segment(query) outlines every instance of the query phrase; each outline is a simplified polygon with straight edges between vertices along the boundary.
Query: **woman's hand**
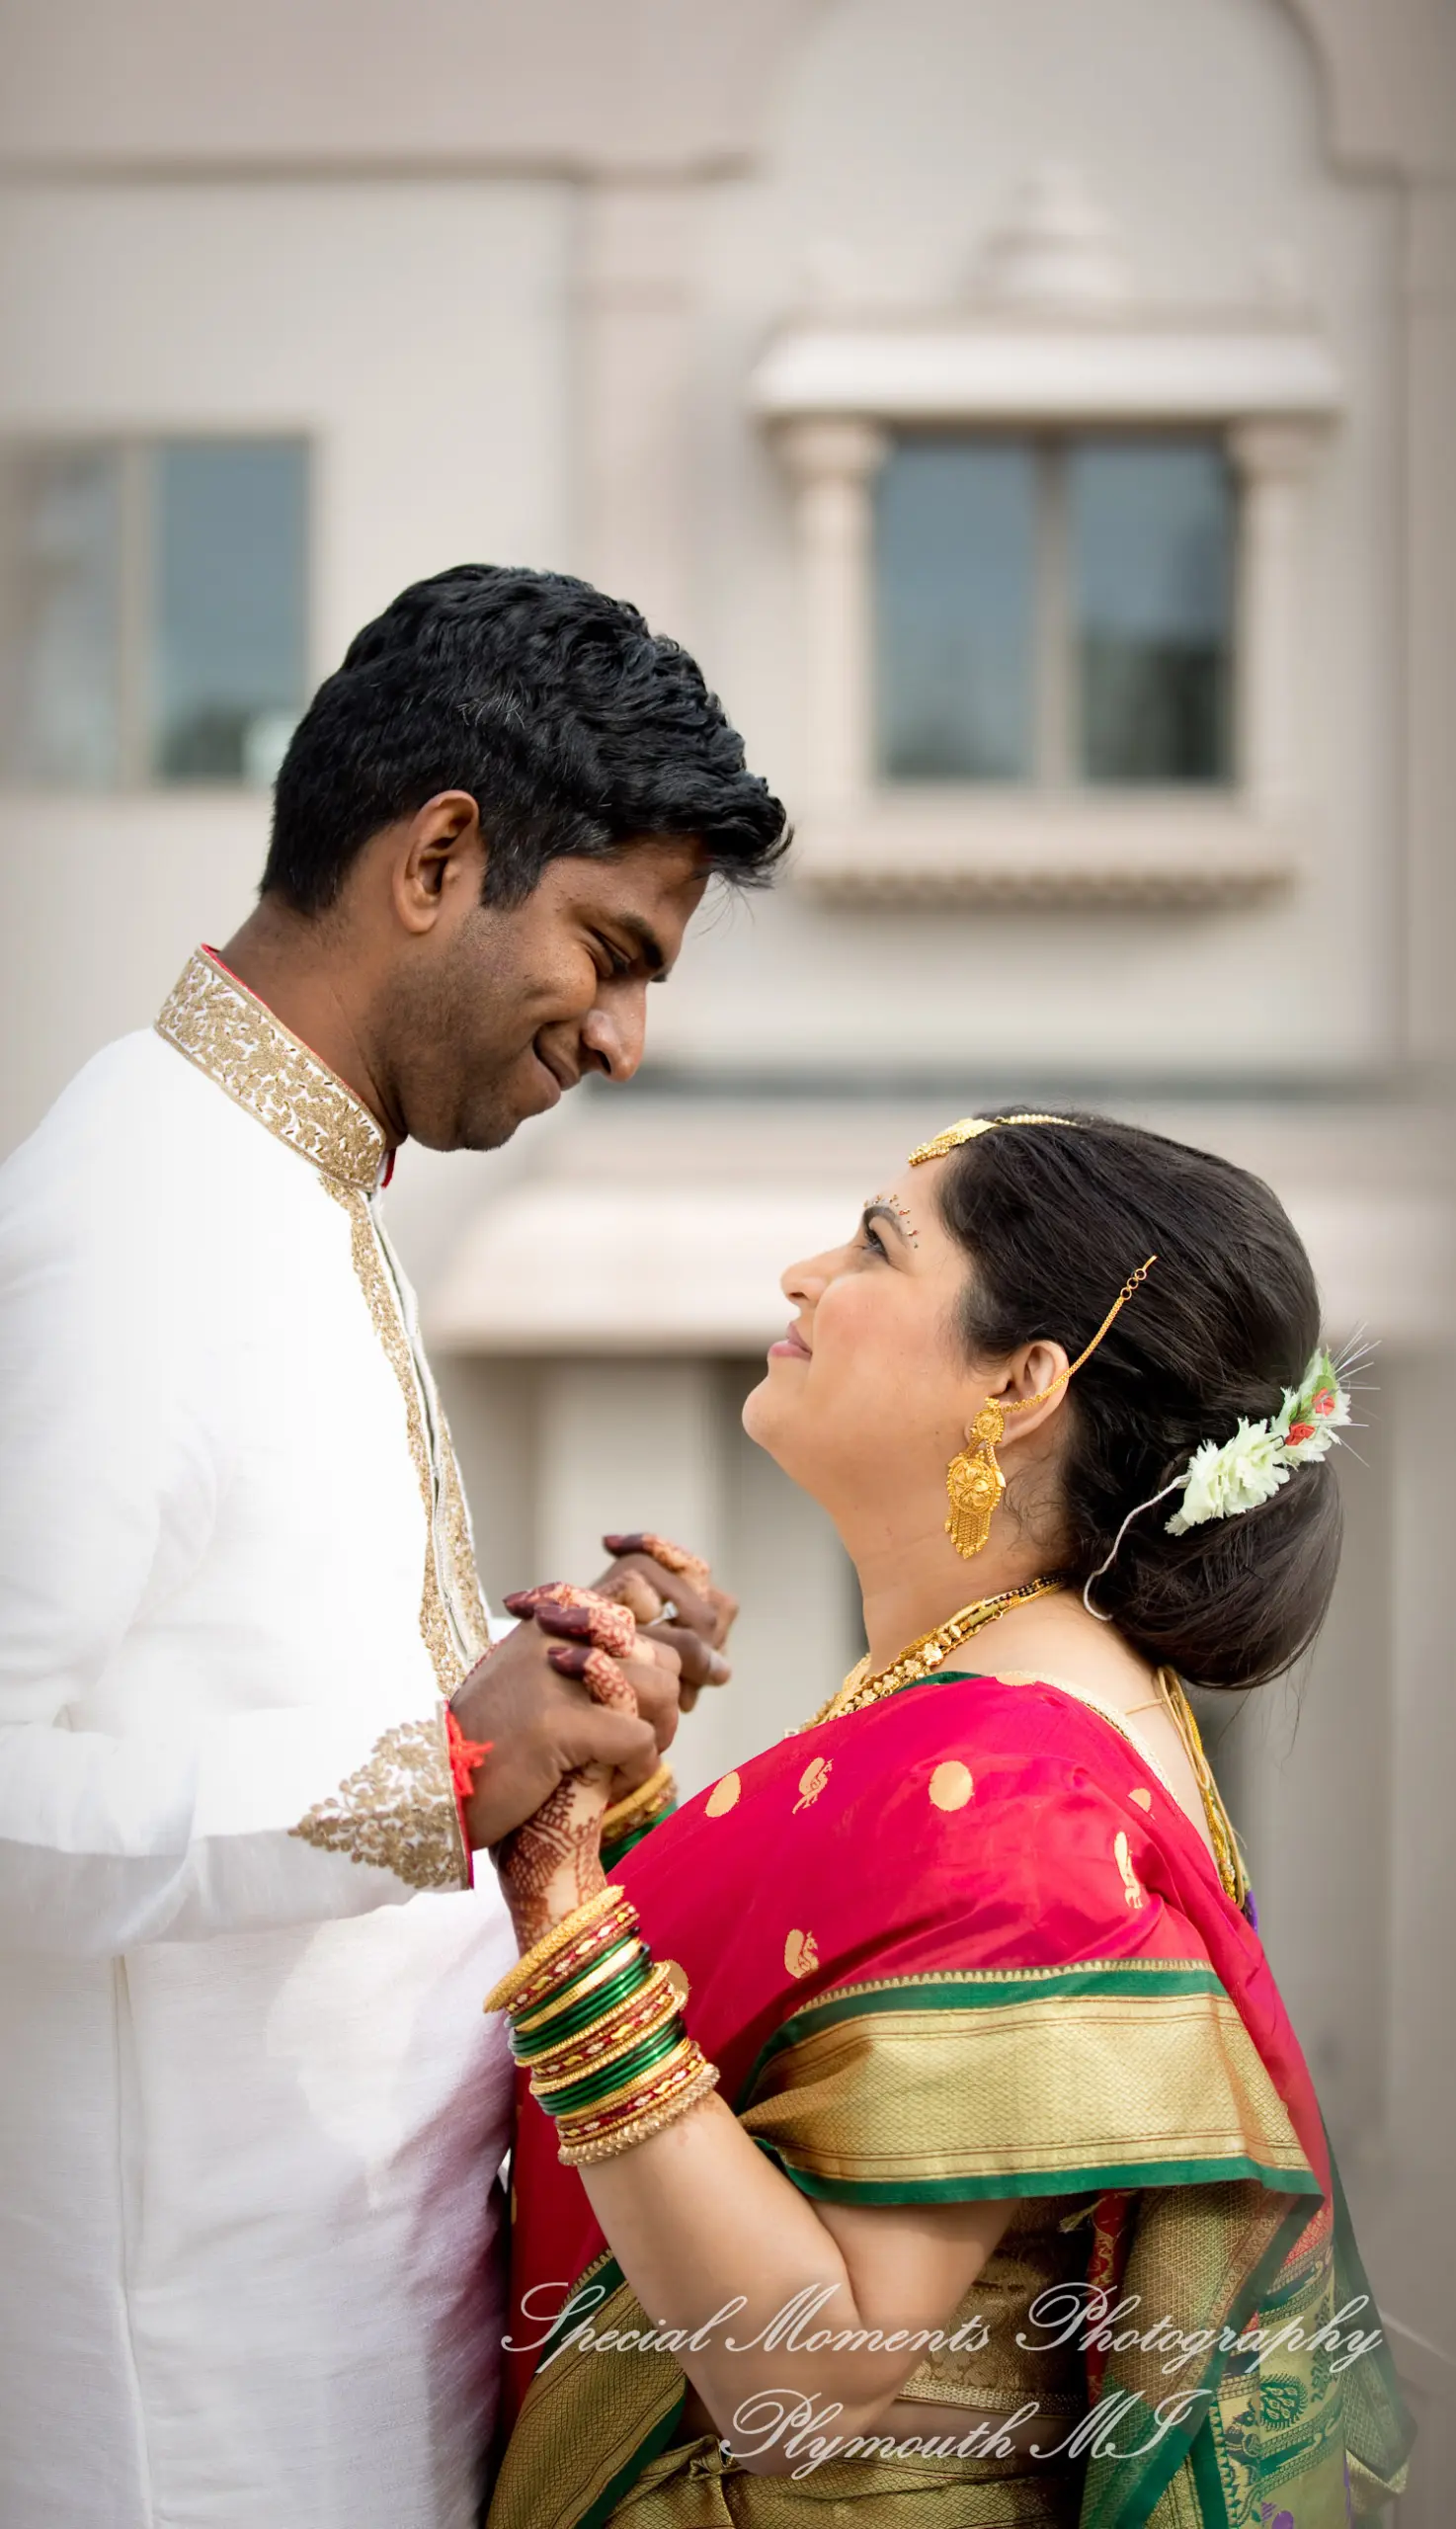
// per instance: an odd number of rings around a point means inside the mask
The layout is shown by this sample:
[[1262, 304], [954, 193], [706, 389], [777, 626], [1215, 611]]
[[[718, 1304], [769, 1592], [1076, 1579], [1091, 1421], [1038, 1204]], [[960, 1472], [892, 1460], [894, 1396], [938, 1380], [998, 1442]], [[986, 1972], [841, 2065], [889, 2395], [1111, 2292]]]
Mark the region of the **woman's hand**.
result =
[[[654, 1716], [659, 1746], [667, 1745], [676, 1726], [677, 1658], [669, 1647], [640, 1640], [629, 1609], [568, 1584], [555, 1584], [508, 1597], [507, 1607], [549, 1638], [548, 1663], [561, 1675], [579, 1682], [597, 1704], [635, 1718], [641, 1699], [658, 1707]], [[600, 1823], [612, 1795], [613, 1769], [599, 1762], [563, 1776], [539, 1809], [502, 1843], [494, 1855], [523, 1952], [606, 1884], [600, 1853]]]
[[690, 1712], [702, 1687], [724, 1684], [733, 1672], [722, 1652], [738, 1612], [738, 1601], [713, 1583], [707, 1562], [654, 1532], [607, 1533], [603, 1546], [615, 1559], [593, 1587], [599, 1595], [619, 1601], [633, 1612], [640, 1630], [678, 1653], [681, 1672], [680, 1709]]

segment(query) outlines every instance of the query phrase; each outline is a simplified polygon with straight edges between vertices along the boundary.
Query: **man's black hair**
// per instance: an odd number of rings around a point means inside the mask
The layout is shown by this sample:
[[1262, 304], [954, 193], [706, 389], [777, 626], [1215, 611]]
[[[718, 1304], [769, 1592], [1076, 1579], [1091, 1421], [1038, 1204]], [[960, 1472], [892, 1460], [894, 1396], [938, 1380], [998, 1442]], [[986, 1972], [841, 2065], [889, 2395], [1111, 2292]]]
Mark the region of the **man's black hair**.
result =
[[639, 612], [569, 576], [465, 563], [411, 586], [354, 639], [341, 668], [322, 685], [293, 736], [277, 782], [271, 845], [262, 885], [304, 913], [319, 913], [336, 901], [349, 867], [368, 839], [449, 788], [475, 797], [487, 848], [486, 901], [510, 905], [527, 897], [556, 857], [602, 857], [642, 836], [695, 837], [709, 867], [739, 885], [766, 882], [788, 843], [783, 806], [746, 767], [743, 743], [689, 654], [674, 641], [652, 634]]

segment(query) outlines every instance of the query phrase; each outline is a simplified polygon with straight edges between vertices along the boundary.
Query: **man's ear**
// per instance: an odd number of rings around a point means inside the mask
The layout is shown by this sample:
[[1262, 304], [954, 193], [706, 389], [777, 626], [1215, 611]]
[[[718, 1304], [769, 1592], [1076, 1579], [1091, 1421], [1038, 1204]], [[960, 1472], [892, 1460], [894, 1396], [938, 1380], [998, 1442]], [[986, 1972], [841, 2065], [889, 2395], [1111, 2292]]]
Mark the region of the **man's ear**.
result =
[[444, 914], [463, 902], [478, 903], [483, 879], [484, 848], [477, 803], [472, 795], [459, 789], [437, 793], [402, 826], [392, 873], [392, 894], [397, 917], [407, 931], [420, 937], [435, 929]]

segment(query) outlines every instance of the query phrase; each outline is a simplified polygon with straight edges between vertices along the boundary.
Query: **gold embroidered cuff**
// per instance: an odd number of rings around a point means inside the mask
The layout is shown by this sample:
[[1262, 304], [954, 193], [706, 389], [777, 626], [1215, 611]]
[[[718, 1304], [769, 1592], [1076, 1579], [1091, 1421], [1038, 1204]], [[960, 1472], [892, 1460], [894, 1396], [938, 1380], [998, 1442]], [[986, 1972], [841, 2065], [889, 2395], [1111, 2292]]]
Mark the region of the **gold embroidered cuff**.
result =
[[448, 1754], [445, 1704], [428, 1718], [402, 1724], [379, 1737], [367, 1758], [329, 1798], [315, 1805], [288, 1833], [321, 1850], [345, 1853], [354, 1862], [390, 1870], [415, 1890], [462, 1891], [471, 1885], [470, 1858], [463, 1839]]

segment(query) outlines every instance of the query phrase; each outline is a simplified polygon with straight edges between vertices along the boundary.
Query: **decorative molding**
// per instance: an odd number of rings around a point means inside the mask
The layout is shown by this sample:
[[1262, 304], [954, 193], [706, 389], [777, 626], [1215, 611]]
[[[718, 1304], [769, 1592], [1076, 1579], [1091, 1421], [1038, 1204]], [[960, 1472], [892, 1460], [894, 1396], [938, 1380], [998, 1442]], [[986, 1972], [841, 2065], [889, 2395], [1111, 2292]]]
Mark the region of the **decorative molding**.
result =
[[[1072, 170], [1041, 168], [1028, 178], [982, 253], [975, 304], [922, 315], [860, 316], [824, 307], [786, 328], [767, 349], [749, 384], [750, 405], [772, 434], [793, 484], [803, 615], [803, 797], [796, 879], [808, 893], [844, 904], [951, 902], [1154, 904], [1186, 908], [1255, 902], [1287, 886], [1299, 870], [1301, 610], [1305, 483], [1323, 432], [1341, 409], [1340, 374], [1285, 258], [1276, 260], [1264, 308], [1195, 314], [1138, 309], [1113, 225]], [[1180, 792], [1072, 795], [877, 785], [874, 767], [872, 484], [895, 426], [973, 428], [1198, 427], [1223, 433], [1241, 484], [1237, 789], [1222, 805]]]
[[1219, 424], [1264, 417], [1329, 421], [1341, 404], [1340, 376], [1326, 343], [1314, 327], [1278, 317], [1101, 319], [1084, 311], [1054, 324], [979, 312], [858, 322], [815, 321], [788, 327], [770, 344], [749, 383], [750, 405], [766, 421], [852, 415], [888, 423]]
[[975, 277], [974, 295], [989, 304], [1026, 309], [1106, 313], [1131, 301], [1131, 266], [1113, 222], [1091, 193], [1079, 171], [1063, 164], [1045, 164], [1033, 170], [1016, 193], [1002, 223], [987, 238]]
[[809, 419], [789, 424], [781, 434], [781, 452], [796, 486], [796, 529], [800, 555], [806, 679], [803, 709], [805, 773], [808, 794], [820, 803], [852, 801], [871, 780], [872, 690], [872, 589], [870, 485], [889, 448], [884, 433], [858, 418]]
[[799, 824], [792, 865], [798, 886], [817, 900], [849, 906], [899, 905], [910, 909], [951, 905], [1206, 908], [1254, 903], [1286, 890], [1303, 865], [1297, 833], [1259, 819], [1239, 796], [1210, 803], [1168, 792], [1066, 800], [906, 784], [872, 792], [848, 812], [811, 814]]

